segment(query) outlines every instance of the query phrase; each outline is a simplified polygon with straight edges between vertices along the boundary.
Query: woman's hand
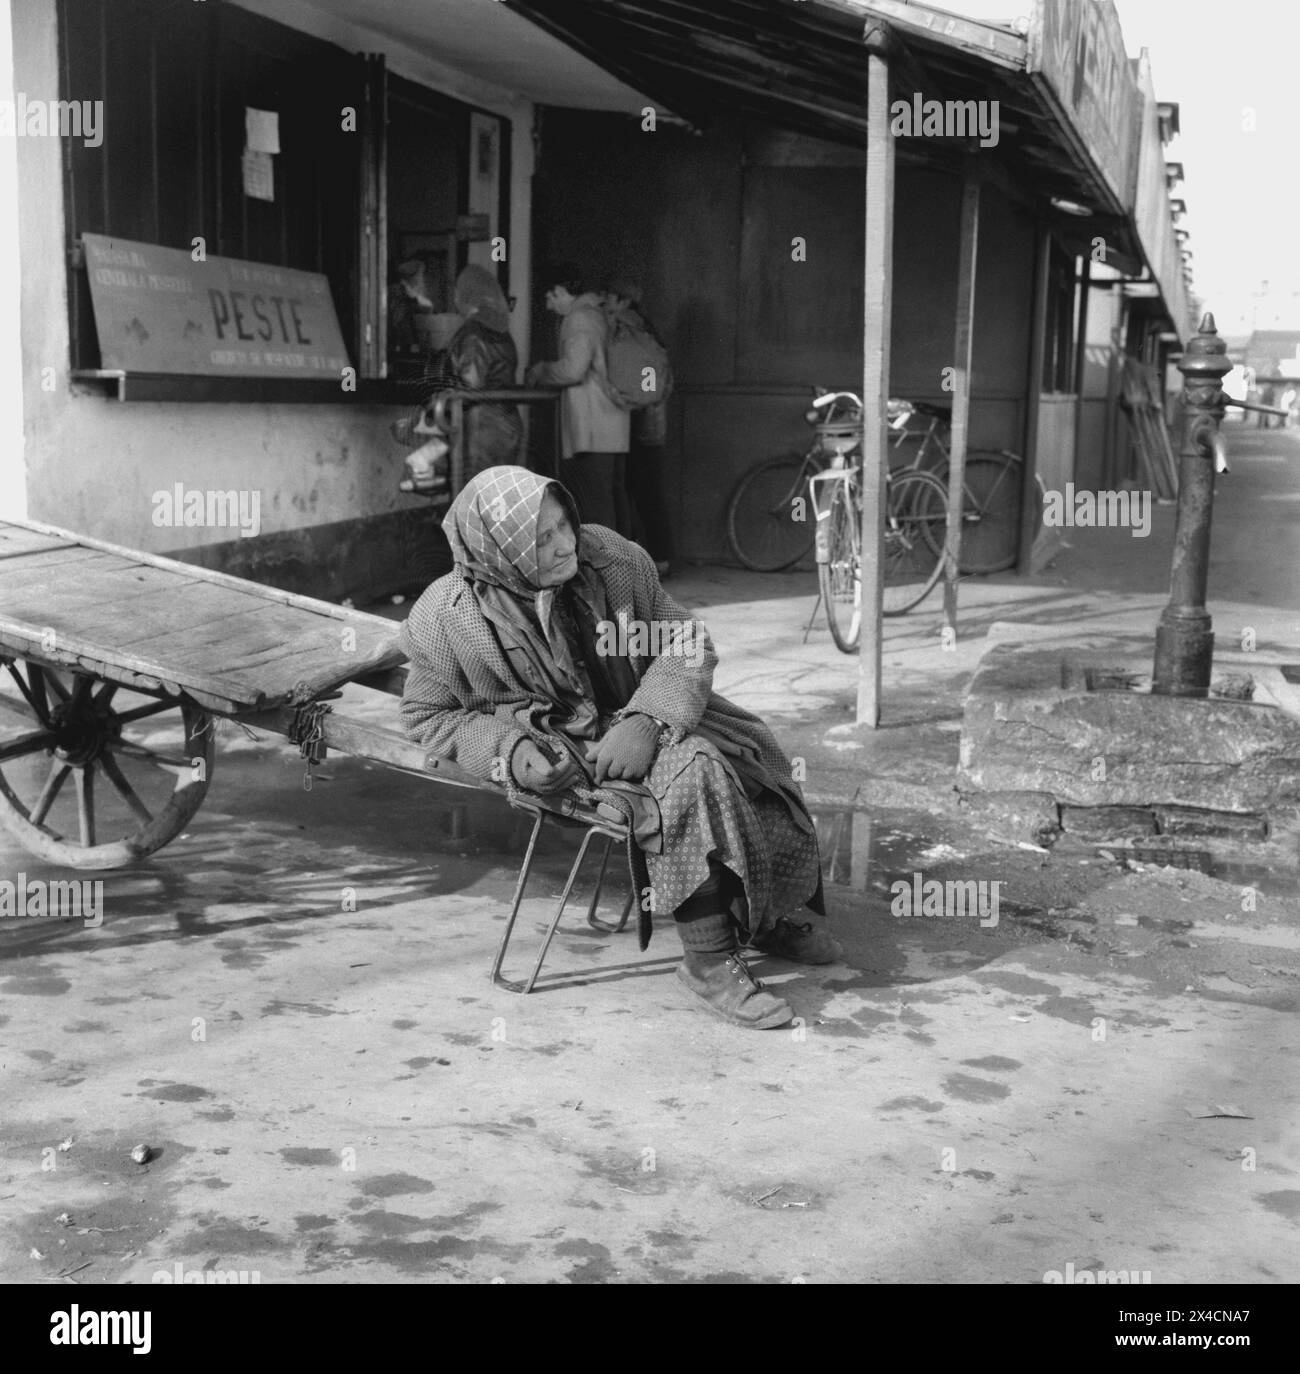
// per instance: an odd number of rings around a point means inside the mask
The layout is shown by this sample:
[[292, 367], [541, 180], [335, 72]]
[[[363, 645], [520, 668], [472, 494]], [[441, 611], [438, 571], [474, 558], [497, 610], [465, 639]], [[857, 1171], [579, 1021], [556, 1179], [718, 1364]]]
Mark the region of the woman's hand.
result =
[[541, 794], [559, 792], [582, 780], [582, 772], [574, 758], [566, 752], [559, 762], [553, 763], [531, 739], [523, 738], [511, 754], [510, 769], [516, 783], [525, 790]]
[[594, 758], [596, 783], [602, 783], [608, 778], [640, 782], [649, 773], [654, 761], [661, 727], [658, 721], [638, 713], [625, 717], [616, 723], [599, 742]]

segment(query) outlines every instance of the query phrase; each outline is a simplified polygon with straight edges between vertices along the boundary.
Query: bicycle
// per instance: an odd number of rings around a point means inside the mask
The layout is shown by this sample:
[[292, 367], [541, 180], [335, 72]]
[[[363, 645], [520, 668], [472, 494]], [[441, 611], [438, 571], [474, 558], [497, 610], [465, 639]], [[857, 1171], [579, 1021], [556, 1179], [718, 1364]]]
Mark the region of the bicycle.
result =
[[[1023, 458], [1010, 450], [972, 449], [967, 452], [963, 481], [962, 530], [959, 571], [967, 575], [984, 575], [1004, 571], [1015, 564], [1019, 551]], [[897, 434], [890, 447], [897, 452], [916, 440], [916, 452], [909, 462], [902, 464], [903, 470], [932, 471], [947, 485], [950, 453], [940, 431], [951, 428], [951, 407], [897, 399], [888, 402], [888, 424]], [[1038, 520], [1041, 524], [1045, 488], [1041, 476], [1035, 475], [1038, 492]], [[928, 421], [923, 428], [914, 428], [909, 423], [916, 414]], [[942, 535], [935, 552], [942, 553]]]
[[[886, 474], [884, 526], [881, 543], [882, 612], [889, 616], [902, 615], [921, 602], [937, 584], [943, 572], [942, 552], [950, 503], [945, 485], [933, 472], [911, 468]], [[809, 491], [815, 517], [815, 544], [820, 594], [833, 640], [842, 652], [856, 652], [861, 626], [861, 452], [854, 461], [846, 454], [836, 455], [830, 468], [809, 476]]]
[[814, 386], [812, 404], [805, 413], [805, 420], [814, 427], [814, 439], [803, 455], [793, 453], [764, 462], [742, 475], [729, 500], [726, 516], [729, 547], [739, 562], [752, 570], [762, 572], [783, 571], [811, 553], [815, 537], [813, 522], [806, 518], [810, 479], [861, 445], [861, 402], [850, 392], [828, 392]]
[[[733, 553], [741, 564], [757, 572], [776, 572], [792, 567], [814, 547], [815, 532], [795, 515], [812, 479], [861, 442], [860, 401], [851, 392], [816, 393], [805, 418], [816, 427], [815, 439], [803, 455], [792, 454], [770, 460], [747, 472], [736, 485], [727, 509], [728, 540]], [[985, 574], [1004, 570], [1016, 562], [1019, 540], [1022, 457], [1008, 450], [973, 450], [968, 454], [963, 491], [963, 535], [959, 571], [964, 574]], [[894, 452], [903, 452], [915, 440], [917, 449], [907, 462], [890, 464], [903, 471], [928, 471], [945, 484], [950, 456], [939, 430], [950, 423], [951, 409], [897, 399], [889, 401], [888, 422], [895, 435], [889, 445]], [[908, 422], [918, 413], [930, 421], [923, 430], [911, 427]], [[929, 536], [935, 555], [942, 553], [943, 534]], [[1043, 482], [1038, 479], [1040, 521], [1043, 502]]]

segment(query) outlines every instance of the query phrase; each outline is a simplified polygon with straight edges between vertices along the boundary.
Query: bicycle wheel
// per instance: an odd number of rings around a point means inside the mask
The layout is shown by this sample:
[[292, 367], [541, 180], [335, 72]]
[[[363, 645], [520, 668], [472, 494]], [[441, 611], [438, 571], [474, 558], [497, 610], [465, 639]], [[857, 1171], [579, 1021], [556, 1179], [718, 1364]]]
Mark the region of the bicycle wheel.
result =
[[916, 606], [935, 586], [943, 571], [942, 547], [947, 520], [948, 502], [945, 486], [934, 474], [913, 469], [890, 478], [887, 495], [886, 517], [882, 551], [883, 613], [890, 616], [902, 614]]
[[976, 450], [968, 454], [964, 475], [961, 547], [959, 565], [962, 574], [990, 574], [1010, 568], [1016, 562], [1019, 546], [1023, 460], [1012, 452]]
[[861, 551], [860, 547], [861, 515], [856, 481], [847, 477], [836, 483], [827, 517], [826, 542], [828, 560], [818, 563], [819, 584], [832, 637], [838, 649], [845, 653], [857, 652], [861, 626]]
[[[744, 475], [733, 491], [727, 510], [727, 534], [732, 553], [744, 566], [758, 572], [774, 572], [788, 568], [808, 554], [814, 542], [814, 524], [807, 500], [808, 461], [804, 458], [790, 455], [765, 462]], [[803, 501], [802, 509], [796, 509], [796, 501]]]

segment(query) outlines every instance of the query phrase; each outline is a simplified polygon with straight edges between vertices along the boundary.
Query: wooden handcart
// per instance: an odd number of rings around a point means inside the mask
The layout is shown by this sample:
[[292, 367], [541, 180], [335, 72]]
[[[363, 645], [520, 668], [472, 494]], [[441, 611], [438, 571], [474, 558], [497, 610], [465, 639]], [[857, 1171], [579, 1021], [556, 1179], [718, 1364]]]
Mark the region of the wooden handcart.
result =
[[[453, 787], [505, 794], [426, 751], [398, 730], [347, 716], [328, 704], [348, 682], [400, 697], [406, 672], [393, 621], [34, 522], [0, 522], [0, 705], [10, 727], [0, 736], [0, 823], [28, 850], [57, 865], [83, 870], [114, 869], [146, 857], [178, 835], [196, 814], [207, 792], [215, 761], [215, 717], [285, 736], [309, 757], [322, 757], [327, 747]], [[606, 850], [627, 836], [618, 811], [566, 797], [522, 797], [515, 803], [534, 817], [532, 835], [492, 977], [514, 991], [531, 991], [592, 839], [603, 836]], [[547, 817], [580, 824], [587, 830], [533, 973], [524, 985], [504, 979], [499, 972], [532, 867], [538, 835]], [[587, 914], [593, 927], [611, 929], [596, 917], [600, 881]]]

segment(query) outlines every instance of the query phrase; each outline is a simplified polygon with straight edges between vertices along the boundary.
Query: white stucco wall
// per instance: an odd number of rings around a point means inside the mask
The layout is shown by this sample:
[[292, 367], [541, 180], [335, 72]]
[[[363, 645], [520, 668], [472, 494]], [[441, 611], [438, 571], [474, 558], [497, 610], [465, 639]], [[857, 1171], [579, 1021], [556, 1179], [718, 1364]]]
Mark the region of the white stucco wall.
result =
[[[24, 137], [0, 149], [0, 293], [20, 298], [21, 407], [13, 405], [16, 347], [8, 309], [0, 329], [0, 361], [7, 384], [0, 431], [0, 497], [8, 514], [29, 516], [151, 551], [177, 550], [231, 539], [230, 529], [160, 528], [153, 525], [153, 493], [183, 483], [186, 488], [259, 491], [263, 534], [383, 513], [416, 502], [396, 491], [404, 451], [387, 434], [393, 408], [343, 404], [256, 405], [252, 404], [124, 403], [73, 393], [70, 386], [69, 319], [63, 256], [63, 201], [60, 140]], [[0, 0], [0, 16], [12, 20], [14, 59], [3, 68], [30, 98], [58, 97], [55, 0]], [[512, 120], [512, 177], [511, 290], [522, 302], [528, 299], [529, 226], [528, 199], [532, 169], [532, 105], [504, 97], [490, 107]], [[353, 29], [319, 34], [355, 50], [386, 51], [382, 37]], [[304, 5], [258, 4], [248, 7], [304, 29]], [[6, 259], [5, 220], [15, 205], [21, 264]], [[425, 76], [408, 53], [392, 65], [417, 80]], [[54, 390], [42, 389], [43, 368], [53, 368]], [[112, 139], [112, 109], [105, 110], [105, 142]], [[516, 325], [526, 330], [529, 310], [520, 308]], [[488, 93], [474, 88], [473, 97], [486, 106]]]
[[[22, 341], [19, 302], [20, 280], [18, 196], [18, 139], [0, 137], [0, 519], [23, 519], [28, 512], [23, 437]], [[13, 101], [14, 95], [10, 0], [0, 0], [0, 100]]]

